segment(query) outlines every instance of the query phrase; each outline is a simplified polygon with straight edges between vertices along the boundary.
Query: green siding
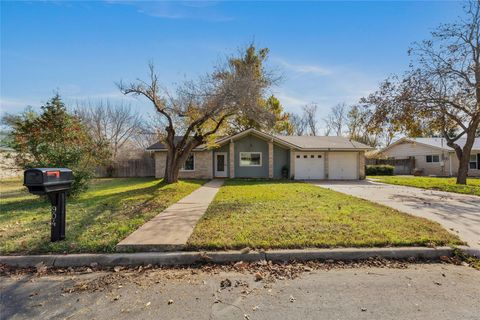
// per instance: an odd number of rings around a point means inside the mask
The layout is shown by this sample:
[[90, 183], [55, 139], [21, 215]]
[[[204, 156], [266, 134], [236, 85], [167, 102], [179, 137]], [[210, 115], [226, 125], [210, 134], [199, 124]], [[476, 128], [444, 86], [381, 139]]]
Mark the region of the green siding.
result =
[[290, 172], [289, 166], [290, 168], [290, 151], [281, 147], [274, 145], [274, 153], [273, 151], [274, 157], [273, 161], [274, 163], [274, 178], [282, 178], [282, 174], [281, 172], [283, 167], [286, 166]]
[[[268, 178], [268, 142], [265, 141], [252, 135], [250, 135], [235, 141], [234, 148], [235, 160], [234, 158], [235, 168], [235, 177], [244, 178]], [[239, 156], [240, 152], [262, 152], [262, 166], [256, 167], [249, 167], [239, 166]]]

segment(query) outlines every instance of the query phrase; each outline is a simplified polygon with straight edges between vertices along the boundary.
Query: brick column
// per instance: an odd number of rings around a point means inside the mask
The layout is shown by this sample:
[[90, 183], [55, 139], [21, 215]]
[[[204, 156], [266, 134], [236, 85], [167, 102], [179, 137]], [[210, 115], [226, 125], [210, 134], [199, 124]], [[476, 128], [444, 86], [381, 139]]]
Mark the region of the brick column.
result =
[[234, 144], [233, 140], [231, 140], [229, 146], [229, 176], [230, 178], [234, 178], [235, 176], [235, 159]]
[[289, 177], [290, 179], [294, 178], [295, 166], [295, 151], [292, 149], [290, 149], [290, 160]]
[[268, 144], [268, 161], [269, 159], [268, 166], [268, 174], [269, 178], [273, 178], [274, 176], [274, 168], [273, 149], [273, 141], [270, 140]]
[[363, 151], [361, 152], [359, 152], [359, 179], [362, 180], [366, 178], [365, 171], [365, 152]]

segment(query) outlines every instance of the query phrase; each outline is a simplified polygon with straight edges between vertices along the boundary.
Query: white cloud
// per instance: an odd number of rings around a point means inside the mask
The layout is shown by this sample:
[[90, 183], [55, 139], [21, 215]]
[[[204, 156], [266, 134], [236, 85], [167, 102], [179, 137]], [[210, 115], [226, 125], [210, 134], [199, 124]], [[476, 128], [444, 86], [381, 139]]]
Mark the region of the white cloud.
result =
[[[290, 109], [298, 109], [306, 105], [312, 101], [305, 100], [303, 97], [300, 97], [294, 96], [282, 91], [282, 92], [275, 93], [275, 96], [280, 100], [283, 105], [288, 107]], [[293, 111], [295, 110], [291, 110], [289, 111]]]
[[294, 64], [286, 61], [286, 60], [279, 58], [272, 58], [272, 60], [278, 63], [283, 67], [290, 71], [292, 71], [299, 74], [311, 74], [319, 76], [327, 76], [332, 74], [334, 72], [328, 68], [326, 68], [322, 66], [311, 64]]
[[140, 13], [155, 17], [170, 19], [189, 19], [209, 21], [220, 22], [233, 20], [233, 18], [222, 13], [215, 7], [220, 3], [215, 1], [129, 1], [107, 0], [107, 4], [120, 4], [134, 6]]
[[22, 111], [25, 107], [29, 106], [33, 106], [35, 107], [41, 104], [41, 100], [31, 99], [22, 99], [6, 97], [0, 97], [0, 110], [2, 113], [5, 112], [17, 112]]

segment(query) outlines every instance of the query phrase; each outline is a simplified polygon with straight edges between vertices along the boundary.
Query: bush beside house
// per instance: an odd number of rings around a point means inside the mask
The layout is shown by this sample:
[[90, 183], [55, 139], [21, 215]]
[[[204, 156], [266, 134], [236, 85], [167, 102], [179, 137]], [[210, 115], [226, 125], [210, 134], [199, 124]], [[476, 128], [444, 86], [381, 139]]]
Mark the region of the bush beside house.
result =
[[394, 166], [388, 165], [367, 165], [366, 168], [366, 175], [376, 175], [374, 176], [383, 175], [393, 175], [394, 171]]

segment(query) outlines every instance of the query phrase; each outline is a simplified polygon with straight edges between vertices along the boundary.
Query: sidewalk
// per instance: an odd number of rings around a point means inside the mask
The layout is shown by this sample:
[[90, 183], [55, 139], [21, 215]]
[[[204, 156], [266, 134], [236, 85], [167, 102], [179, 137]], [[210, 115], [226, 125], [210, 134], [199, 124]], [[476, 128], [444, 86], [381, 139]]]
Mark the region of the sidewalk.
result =
[[197, 222], [205, 212], [221, 186], [223, 185], [224, 180], [212, 180], [168, 208], [143, 225], [138, 229], [123, 240], [117, 246], [117, 251], [127, 251], [131, 250], [140, 251], [171, 251], [182, 250], [185, 246]]

